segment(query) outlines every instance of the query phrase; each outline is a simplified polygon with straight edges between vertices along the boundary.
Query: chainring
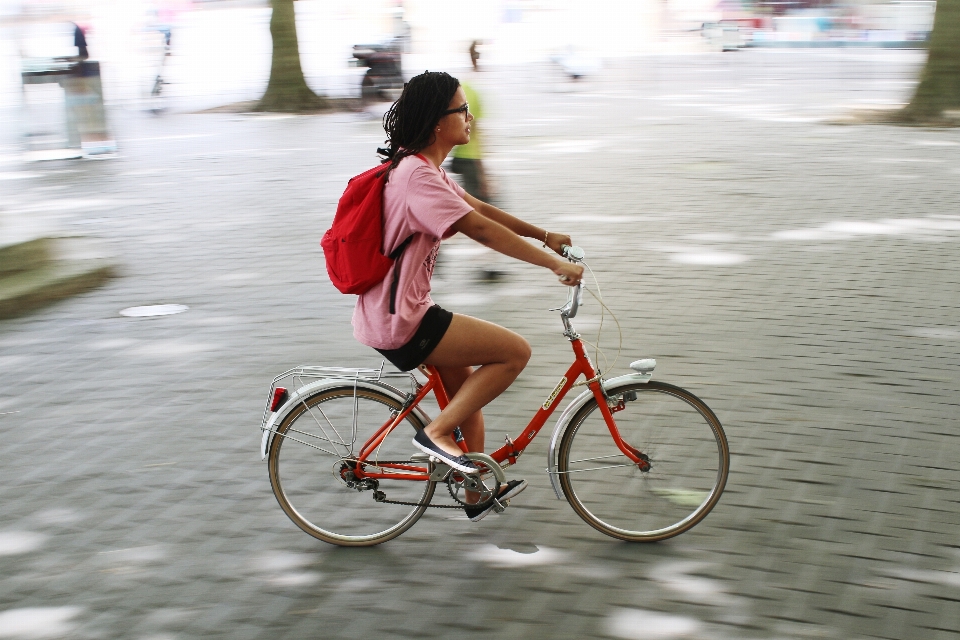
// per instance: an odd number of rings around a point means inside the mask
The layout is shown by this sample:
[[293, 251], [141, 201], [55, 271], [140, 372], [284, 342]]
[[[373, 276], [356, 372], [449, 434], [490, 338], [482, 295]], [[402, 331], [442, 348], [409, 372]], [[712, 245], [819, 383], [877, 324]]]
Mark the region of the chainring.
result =
[[[463, 474], [454, 470], [447, 476], [446, 483], [449, 493], [453, 500], [461, 505], [477, 508], [488, 506], [498, 494], [501, 486], [493, 473], [489, 471], [476, 474]], [[469, 503], [464, 501], [466, 491], [473, 491], [480, 494], [480, 498], [477, 502]]]

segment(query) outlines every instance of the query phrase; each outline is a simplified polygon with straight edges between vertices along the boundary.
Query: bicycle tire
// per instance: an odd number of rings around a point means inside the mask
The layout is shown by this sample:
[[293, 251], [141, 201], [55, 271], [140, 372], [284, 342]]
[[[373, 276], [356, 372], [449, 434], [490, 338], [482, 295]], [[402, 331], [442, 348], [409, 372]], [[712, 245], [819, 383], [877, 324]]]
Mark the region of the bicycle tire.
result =
[[623, 409], [613, 413], [621, 438], [650, 457], [651, 468], [644, 473], [624, 455], [615, 444], [594, 398], [575, 414], [560, 443], [558, 466], [560, 485], [568, 502], [583, 520], [602, 533], [621, 540], [639, 542], [653, 542], [673, 537], [689, 530], [705, 518], [718, 502], [725, 486], [729, 470], [729, 447], [722, 426], [716, 416], [703, 401], [684, 389], [664, 383], [651, 381], [646, 383], [626, 383], [608, 391], [609, 398], [624, 399]]
[[[412, 526], [426, 510], [434, 494], [436, 482], [401, 480], [378, 480], [378, 487], [359, 490], [345, 485], [342, 467], [364, 442], [401, 407], [401, 403], [385, 393], [346, 385], [320, 391], [306, 398], [280, 422], [269, 448], [268, 465], [271, 487], [282, 509], [299, 528], [317, 539], [340, 546], [373, 546], [397, 537]], [[406, 429], [402, 423], [388, 436], [370, 460], [407, 460], [415, 450], [408, 439], [425, 426], [412, 411], [405, 420], [413, 429]], [[413, 503], [418, 506], [388, 504], [376, 501], [373, 496], [375, 490], [383, 491], [390, 500]], [[355, 406], [356, 430], [352, 427]]]

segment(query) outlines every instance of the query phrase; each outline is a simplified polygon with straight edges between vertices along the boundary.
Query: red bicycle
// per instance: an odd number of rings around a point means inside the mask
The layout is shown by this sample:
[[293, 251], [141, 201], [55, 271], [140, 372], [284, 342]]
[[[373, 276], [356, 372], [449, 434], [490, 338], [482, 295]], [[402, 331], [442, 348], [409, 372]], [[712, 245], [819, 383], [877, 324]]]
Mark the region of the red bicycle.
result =
[[[267, 460], [272, 489], [282, 509], [301, 530], [323, 541], [344, 546], [371, 546], [394, 538], [410, 528], [428, 508], [463, 508], [467, 491], [480, 495], [480, 505], [495, 501], [494, 510], [503, 511], [510, 502], [495, 502], [507, 466], [515, 464], [570, 390], [577, 384], [588, 387], [559, 416], [549, 445], [547, 472], [558, 498], [565, 497], [577, 514], [596, 530], [620, 540], [645, 542], [662, 540], [683, 533], [701, 521], [719, 501], [729, 471], [729, 450], [722, 425], [707, 405], [686, 389], [650, 380], [656, 364], [651, 358], [632, 362], [633, 373], [604, 380], [589, 359], [580, 336], [571, 324], [582, 302], [583, 284], [571, 289], [566, 305], [557, 310], [576, 358], [518, 437], [489, 454], [465, 452], [481, 468], [478, 474], [462, 474], [431, 457], [411, 451], [410, 436], [431, 421], [419, 404], [432, 392], [441, 411], [449, 400], [437, 371], [429, 365], [418, 367], [423, 380], [413, 373], [385, 373], [382, 369], [297, 367], [274, 379], [263, 419], [261, 453]], [[566, 247], [567, 259], [582, 263], [584, 253], [578, 247]], [[437, 484], [445, 485], [450, 499], [436, 497]], [[402, 390], [402, 379], [410, 384], [410, 392]]]

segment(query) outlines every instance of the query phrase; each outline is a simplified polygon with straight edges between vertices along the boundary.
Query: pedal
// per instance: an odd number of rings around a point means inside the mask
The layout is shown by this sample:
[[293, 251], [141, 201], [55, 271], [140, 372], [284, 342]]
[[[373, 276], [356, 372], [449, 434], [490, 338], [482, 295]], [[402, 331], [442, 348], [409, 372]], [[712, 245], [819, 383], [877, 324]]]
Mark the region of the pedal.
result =
[[410, 461], [417, 462], [430, 462], [433, 457], [423, 453], [415, 453], [410, 456]]
[[494, 498], [493, 503], [493, 510], [499, 514], [505, 511], [505, 510], [509, 504], [509, 499], [502, 502]]

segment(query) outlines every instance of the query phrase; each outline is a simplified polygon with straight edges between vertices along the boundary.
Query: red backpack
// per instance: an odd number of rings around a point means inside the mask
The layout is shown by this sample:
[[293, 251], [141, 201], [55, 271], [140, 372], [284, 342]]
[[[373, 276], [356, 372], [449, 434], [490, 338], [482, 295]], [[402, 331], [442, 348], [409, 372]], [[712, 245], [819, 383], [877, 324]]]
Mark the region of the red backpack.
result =
[[[339, 202], [332, 226], [325, 233], [321, 241], [330, 280], [339, 291], [346, 294], [361, 294], [383, 281], [392, 266], [413, 239], [412, 234], [388, 255], [383, 255], [383, 191], [390, 165], [382, 164], [352, 178], [349, 182]], [[391, 286], [390, 313], [395, 313], [395, 300], [399, 274], [399, 266], [394, 272]], [[420, 159], [427, 162], [423, 156], [416, 154]]]

